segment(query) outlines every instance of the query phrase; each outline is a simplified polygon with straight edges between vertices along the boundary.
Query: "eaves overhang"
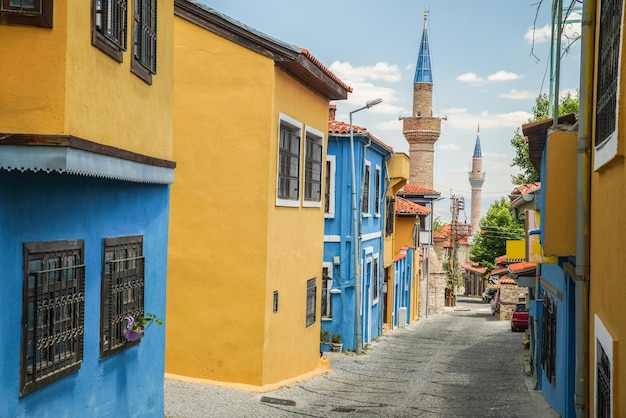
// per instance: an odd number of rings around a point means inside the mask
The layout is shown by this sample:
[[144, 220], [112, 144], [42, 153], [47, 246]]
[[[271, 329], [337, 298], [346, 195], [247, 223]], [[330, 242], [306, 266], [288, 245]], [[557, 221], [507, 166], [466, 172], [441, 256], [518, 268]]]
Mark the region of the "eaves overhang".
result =
[[[531, 122], [522, 125], [522, 131], [524, 136], [527, 137], [527, 142], [529, 153], [529, 158], [535, 169], [539, 172], [541, 171], [541, 161], [547, 138], [547, 132], [553, 125], [553, 119], [547, 119], [539, 121]], [[576, 122], [576, 116], [573, 114], [568, 114], [558, 118], [558, 124], [564, 124], [564, 123], [572, 125]]]
[[45, 136], [16, 134], [12, 135], [2, 134], [0, 138], [0, 170], [10, 171], [50, 173], [54, 172], [74, 175], [87, 176], [139, 183], [162, 184], [173, 184], [175, 162], [146, 156], [95, 143], [71, 136]]

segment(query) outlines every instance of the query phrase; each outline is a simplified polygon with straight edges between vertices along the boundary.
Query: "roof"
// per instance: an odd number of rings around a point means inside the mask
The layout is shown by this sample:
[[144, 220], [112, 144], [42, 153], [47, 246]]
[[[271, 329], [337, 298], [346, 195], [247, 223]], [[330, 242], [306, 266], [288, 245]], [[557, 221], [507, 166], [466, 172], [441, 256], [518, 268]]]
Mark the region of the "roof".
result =
[[503, 284], [509, 284], [516, 285], [517, 283], [518, 282], [514, 279], [510, 277], [506, 276], [502, 277], [498, 280], [498, 287]]
[[509, 271], [507, 267], [504, 267], [500, 268], [491, 270], [490, 275], [500, 275], [508, 273]]
[[430, 213], [431, 209], [408, 200], [398, 196], [395, 200], [395, 212], [398, 214], [423, 214], [425, 215]]
[[433, 239], [444, 240], [447, 238], [447, 234], [443, 232], [439, 232], [433, 231], [432, 233]]
[[484, 267], [479, 267], [478, 263], [474, 262], [470, 262], [470, 263], [463, 264], [461, 267], [466, 270], [480, 274], [484, 274], [485, 273], [487, 269]]
[[509, 264], [508, 268], [511, 273], [515, 274], [519, 274], [523, 272], [528, 272], [533, 271], [535, 270], [537, 265], [536, 263], [521, 262], [517, 263]]
[[[335, 120], [336, 106], [331, 104], [329, 107], [329, 111], [328, 130], [329, 134], [342, 134], [346, 135], [350, 134], [350, 127], [349, 123], [344, 122]], [[393, 148], [385, 143], [370, 132], [367, 129], [353, 124], [352, 129], [353, 134], [364, 134], [369, 136], [372, 140], [372, 141], [388, 151], [393, 152]]]
[[511, 193], [509, 193], [509, 196], [513, 196], [527, 194], [532, 193], [536, 191], [541, 189], [541, 183], [539, 182], [534, 182], [532, 183], [527, 183], [529, 184], [522, 185], [515, 187]]
[[424, 187], [414, 184], [409, 183], [404, 186], [399, 190], [397, 194], [403, 196], [417, 196], [434, 195], [439, 196], [441, 193], [435, 190]]
[[[522, 130], [523, 134], [527, 139], [530, 160], [537, 172], [541, 170], [541, 161], [546, 140], [547, 140], [547, 131], [553, 126], [553, 118], [532, 122], [522, 125]], [[565, 124], [565, 123], [573, 125], [576, 121], [576, 116], [573, 114], [570, 114], [559, 117], [558, 122], [560, 124]]]
[[480, 138], [479, 134], [477, 134], [474, 151], [473, 153], [473, 157], [481, 157], [481, 149]]
[[426, 25], [427, 17], [427, 12], [424, 13], [424, 27], [421, 40], [414, 79], [414, 83], [431, 83], [433, 82], [431, 66], [428, 36]]
[[281, 41], [240, 22], [197, 1], [191, 0], [175, 0], [174, 14], [198, 26], [273, 60], [277, 65], [308, 86], [329, 100], [342, 100], [347, 98], [347, 93], [352, 92], [352, 88], [348, 86], [318, 60], [307, 50]]

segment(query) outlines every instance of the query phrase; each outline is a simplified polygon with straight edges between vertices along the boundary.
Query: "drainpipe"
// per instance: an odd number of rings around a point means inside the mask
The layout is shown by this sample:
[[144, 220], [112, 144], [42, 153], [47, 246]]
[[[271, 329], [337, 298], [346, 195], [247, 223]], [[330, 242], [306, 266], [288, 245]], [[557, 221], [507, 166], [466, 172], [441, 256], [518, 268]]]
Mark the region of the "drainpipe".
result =
[[574, 401], [576, 416], [581, 418], [589, 415], [589, 312], [589, 253], [591, 160], [590, 155], [592, 111], [593, 105], [594, 49], [595, 20], [596, 0], [588, 0], [583, 3], [581, 46], [580, 85], [579, 109], [583, 113], [579, 115], [579, 123], [577, 152], [576, 229], [575, 306], [575, 388]]

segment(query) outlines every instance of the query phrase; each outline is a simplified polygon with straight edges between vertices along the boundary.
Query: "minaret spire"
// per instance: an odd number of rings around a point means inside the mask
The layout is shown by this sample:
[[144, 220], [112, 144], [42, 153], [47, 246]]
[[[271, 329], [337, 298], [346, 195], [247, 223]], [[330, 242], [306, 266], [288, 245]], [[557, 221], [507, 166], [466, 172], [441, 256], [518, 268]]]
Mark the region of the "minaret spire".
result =
[[481, 212], [481, 208], [482, 186], [485, 180], [485, 174], [482, 170], [482, 154], [480, 140], [480, 128], [478, 123], [477, 135], [472, 160], [472, 168], [469, 174], [469, 180], [471, 187], [471, 235], [475, 234], [479, 229], [479, 225]]
[[413, 86], [413, 112], [411, 117], [403, 118], [403, 133], [409, 145], [411, 162], [410, 167], [410, 183], [433, 189], [434, 178], [434, 143], [438, 140], [441, 130], [441, 118], [433, 117], [432, 102], [433, 79], [432, 74], [427, 24], [429, 12], [425, 10], [424, 17], [424, 25], [419, 50]]

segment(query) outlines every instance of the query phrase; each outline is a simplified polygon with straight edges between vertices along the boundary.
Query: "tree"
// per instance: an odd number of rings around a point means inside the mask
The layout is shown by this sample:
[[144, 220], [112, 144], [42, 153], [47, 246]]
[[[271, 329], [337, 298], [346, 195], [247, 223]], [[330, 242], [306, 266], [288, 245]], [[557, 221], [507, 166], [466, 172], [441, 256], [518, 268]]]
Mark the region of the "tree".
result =
[[[512, 167], [516, 166], [520, 169], [520, 173], [512, 176], [512, 183], [515, 185], [522, 185], [539, 181], [539, 173], [531, 163], [527, 146], [526, 141], [519, 127], [510, 142], [515, 149], [515, 155], [511, 164]], [[559, 104], [559, 115], [564, 115], [574, 113], [578, 118], [579, 108], [579, 93], [578, 89], [574, 95], [569, 91], [562, 95]], [[537, 121], [549, 118], [549, 101], [547, 95], [544, 93], [539, 95], [536, 99], [535, 105], [532, 109], [533, 115], [527, 122]]]
[[509, 201], [502, 197], [491, 205], [485, 217], [480, 220], [479, 227], [479, 231], [475, 236], [470, 252], [470, 257], [471, 261], [478, 262], [481, 267], [486, 267], [489, 271], [495, 267], [495, 258], [506, 254], [506, 240], [522, 239], [524, 235], [524, 226], [515, 222], [510, 207]]

